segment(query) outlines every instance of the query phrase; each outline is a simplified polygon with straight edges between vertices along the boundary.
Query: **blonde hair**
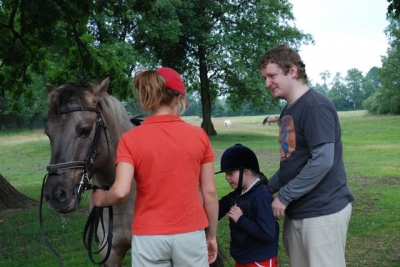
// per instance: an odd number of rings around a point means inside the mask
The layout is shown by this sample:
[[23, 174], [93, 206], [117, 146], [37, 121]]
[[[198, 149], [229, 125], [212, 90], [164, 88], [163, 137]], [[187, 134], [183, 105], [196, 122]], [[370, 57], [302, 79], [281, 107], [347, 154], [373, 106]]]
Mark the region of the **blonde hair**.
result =
[[[184, 95], [166, 87], [166, 81], [164, 77], [155, 70], [147, 70], [136, 73], [134, 81], [134, 89], [136, 89], [138, 95], [138, 99], [139, 103], [144, 111], [152, 110], [164, 104], [169, 105], [175, 110], [177, 114], [181, 115], [185, 111], [186, 107], [186, 99]], [[172, 102], [175, 97], [178, 97], [178, 107], [172, 106]], [[134, 95], [136, 90], [133, 90]]]

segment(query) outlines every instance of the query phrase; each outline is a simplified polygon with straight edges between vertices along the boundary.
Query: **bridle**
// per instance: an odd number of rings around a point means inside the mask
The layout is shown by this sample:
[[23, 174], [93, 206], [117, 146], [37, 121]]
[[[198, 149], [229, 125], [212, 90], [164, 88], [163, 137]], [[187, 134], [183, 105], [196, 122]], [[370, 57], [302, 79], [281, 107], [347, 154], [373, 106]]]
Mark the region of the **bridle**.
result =
[[94, 108], [90, 109], [83, 110], [79, 107], [74, 107], [67, 110], [60, 111], [60, 114], [66, 114], [74, 112], [87, 111], [91, 111], [97, 114], [96, 124], [94, 137], [89, 153], [84, 161], [76, 161], [54, 164], [48, 165], [47, 168], [48, 174], [61, 174], [63, 170], [70, 169], [78, 168], [82, 168], [83, 170], [82, 176], [78, 187], [75, 193], [81, 200], [83, 197], [84, 191], [91, 189], [93, 189], [93, 185], [89, 184], [90, 179], [89, 176], [89, 172], [91, 168], [94, 163], [96, 158], [99, 153], [97, 149], [98, 147], [101, 131], [103, 129], [107, 138], [107, 127], [102, 119], [101, 114], [99, 110]]
[[[47, 173], [43, 180], [40, 204], [39, 218], [42, 237], [45, 243], [58, 258], [60, 262], [60, 266], [64, 266], [60, 256], [50, 244], [47, 240], [43, 227], [42, 210], [43, 192], [45, 183], [49, 174], [61, 174], [64, 170], [73, 169], [83, 169], [82, 176], [79, 184], [74, 191], [76, 199], [75, 204], [76, 206], [83, 197], [86, 190], [97, 189], [101, 187], [89, 183], [90, 179], [89, 172], [95, 161], [98, 154], [98, 148], [101, 132], [103, 129], [108, 143], [107, 128], [101, 116], [101, 112], [95, 108], [86, 109], [84, 110], [79, 107], [73, 107], [69, 109], [60, 111], [59, 114], [66, 114], [74, 112], [91, 111], [97, 114], [94, 138], [87, 156], [84, 161], [74, 161], [47, 165]], [[90, 213], [84, 229], [83, 238], [83, 242], [91, 261], [95, 264], [103, 264], [108, 258], [111, 252], [113, 232], [113, 213], [112, 206], [107, 207], [109, 211], [109, 218], [107, 239], [103, 246], [97, 251], [92, 251], [92, 240], [94, 234], [97, 244], [103, 243], [106, 237], [103, 219], [103, 208], [94, 206]], [[107, 245], [107, 252], [105, 257], [100, 262], [96, 262], [93, 258], [93, 254], [97, 254], [101, 252]], [[96, 233], [100, 224], [103, 234], [103, 240], [99, 240]], [[109, 186], [103, 186], [102, 189], [107, 190]]]

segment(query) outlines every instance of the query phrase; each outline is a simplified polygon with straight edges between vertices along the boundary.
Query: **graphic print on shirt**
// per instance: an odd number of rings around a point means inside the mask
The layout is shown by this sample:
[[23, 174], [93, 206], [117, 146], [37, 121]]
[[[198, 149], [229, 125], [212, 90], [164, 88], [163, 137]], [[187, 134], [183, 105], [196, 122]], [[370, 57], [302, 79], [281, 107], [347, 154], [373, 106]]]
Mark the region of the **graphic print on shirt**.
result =
[[281, 145], [280, 150], [281, 157], [281, 161], [282, 161], [290, 157], [293, 151], [295, 150], [296, 146], [296, 137], [294, 124], [292, 116], [288, 115], [285, 115], [281, 120], [280, 130], [279, 135], [279, 141]]

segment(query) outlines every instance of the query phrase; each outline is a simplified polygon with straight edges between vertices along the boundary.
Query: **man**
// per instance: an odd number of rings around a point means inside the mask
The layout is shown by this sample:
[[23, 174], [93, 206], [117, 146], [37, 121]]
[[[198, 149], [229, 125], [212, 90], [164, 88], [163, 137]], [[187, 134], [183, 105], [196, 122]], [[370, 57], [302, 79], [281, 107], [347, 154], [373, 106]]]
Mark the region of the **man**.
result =
[[291, 266], [300, 267], [337, 267], [346, 266], [345, 255], [346, 236], [352, 208], [351, 203], [354, 198], [347, 184], [347, 179], [342, 154], [341, 129], [337, 113], [335, 108], [329, 99], [308, 87], [305, 66], [298, 53], [286, 45], [281, 45], [267, 51], [259, 60], [257, 64], [265, 81], [266, 86], [274, 97], [286, 100], [287, 104], [280, 116], [280, 131], [279, 135], [281, 160], [279, 169], [269, 180], [268, 188], [273, 194], [278, 193], [272, 204], [274, 216], [278, 220], [284, 217], [283, 232], [283, 241], [288, 254]]

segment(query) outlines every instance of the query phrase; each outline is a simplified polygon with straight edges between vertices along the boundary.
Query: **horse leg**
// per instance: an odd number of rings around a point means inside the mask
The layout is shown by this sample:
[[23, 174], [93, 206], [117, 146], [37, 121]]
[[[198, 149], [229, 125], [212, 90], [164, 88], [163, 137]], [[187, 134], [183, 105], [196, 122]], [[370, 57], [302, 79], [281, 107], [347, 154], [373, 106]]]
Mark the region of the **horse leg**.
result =
[[130, 248], [130, 246], [128, 247], [119, 245], [119, 247], [117, 248], [113, 246], [111, 253], [108, 259], [103, 265], [105, 267], [122, 267], [123, 265], [123, 261], [125, 257], [127, 252]]

